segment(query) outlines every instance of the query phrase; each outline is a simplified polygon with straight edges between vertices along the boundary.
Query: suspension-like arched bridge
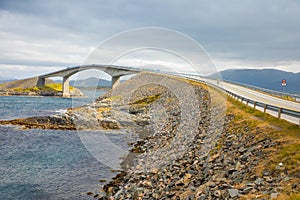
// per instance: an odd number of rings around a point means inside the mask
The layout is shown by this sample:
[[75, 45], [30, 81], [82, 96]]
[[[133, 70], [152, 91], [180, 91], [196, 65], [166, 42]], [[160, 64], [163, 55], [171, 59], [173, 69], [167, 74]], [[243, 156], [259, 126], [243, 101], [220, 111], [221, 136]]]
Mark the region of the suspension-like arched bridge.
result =
[[45, 80], [46, 78], [55, 77], [62, 77], [63, 79], [62, 87], [63, 89], [63, 95], [64, 97], [68, 97], [70, 96], [69, 89], [69, 78], [73, 75], [77, 73], [85, 70], [94, 69], [100, 70], [112, 76], [112, 88], [116, 87], [120, 82], [120, 77], [126, 75], [135, 74], [140, 72], [141, 70], [140, 69], [128, 67], [111, 65], [106, 65], [93, 64], [89, 65], [86, 65], [71, 67], [51, 73], [46, 74], [39, 76], [38, 82], [37, 85], [40, 86], [44, 86], [45, 84]]

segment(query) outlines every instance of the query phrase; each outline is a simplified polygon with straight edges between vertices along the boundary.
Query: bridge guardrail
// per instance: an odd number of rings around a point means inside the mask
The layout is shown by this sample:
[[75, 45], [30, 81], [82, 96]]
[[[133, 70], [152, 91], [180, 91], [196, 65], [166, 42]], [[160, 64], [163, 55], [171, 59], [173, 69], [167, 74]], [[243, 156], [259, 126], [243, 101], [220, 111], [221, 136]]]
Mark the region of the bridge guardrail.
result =
[[282, 114], [298, 119], [298, 124], [300, 127], [300, 112], [298, 111], [288, 109], [280, 107], [273, 105], [268, 104], [250, 99], [234, 93], [223, 88], [217, 85], [201, 80], [194, 78], [183, 76], [173, 74], [173, 75], [178, 76], [195, 81], [201, 82], [209, 85], [215, 88], [225, 92], [230, 96], [239, 100], [243, 103], [246, 103], [249, 107], [249, 103], [252, 104], [254, 109], [258, 109], [256, 108], [259, 107], [263, 108], [263, 112], [266, 113], [267, 111], [268, 110], [277, 112], [277, 116], [280, 120], [282, 118]]
[[225, 82], [236, 85], [244, 87], [258, 91], [264, 92], [270, 94], [277, 96], [281, 96], [282, 97], [287, 96], [292, 98], [296, 101], [300, 101], [300, 95], [296, 94], [283, 92], [267, 89], [259, 87], [246, 84], [232, 81], [227, 80], [223, 80], [223, 82]]

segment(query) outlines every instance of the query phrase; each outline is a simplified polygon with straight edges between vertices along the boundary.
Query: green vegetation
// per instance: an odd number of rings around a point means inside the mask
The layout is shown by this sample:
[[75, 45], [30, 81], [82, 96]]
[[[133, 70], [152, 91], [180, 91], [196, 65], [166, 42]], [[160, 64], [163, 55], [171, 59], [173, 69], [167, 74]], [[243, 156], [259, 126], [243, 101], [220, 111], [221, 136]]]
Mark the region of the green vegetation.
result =
[[300, 194], [293, 194], [288, 197], [289, 199], [290, 200], [300, 200]]
[[296, 101], [293, 97], [285, 95], [281, 97], [283, 98], [281, 99], [283, 99], [296, 102]]
[[[266, 156], [265, 160], [258, 165], [256, 169], [257, 175], [260, 175], [264, 169], [268, 169], [270, 171], [274, 173], [284, 173], [277, 168], [278, 163], [283, 163], [284, 169], [288, 174], [293, 175], [300, 173], [300, 129], [299, 125], [296, 125], [262, 112], [254, 109], [234, 99], [229, 97], [227, 101], [227, 113], [236, 115], [233, 121], [233, 125], [229, 127], [228, 131], [237, 132], [243, 132], [238, 129], [241, 129], [246, 125], [250, 128], [248, 129], [257, 132], [255, 136], [257, 140], [268, 137], [272, 139], [277, 145], [273, 147], [265, 150]], [[300, 199], [300, 194], [298, 193], [296, 194], [291, 191], [289, 185], [296, 183], [300, 180], [298, 179], [290, 179], [288, 183], [283, 183], [285, 187], [283, 188], [285, 194], [281, 195], [277, 198], [289, 200], [293, 200]]]
[[159, 94], [154, 95], [148, 96], [146, 97], [133, 102], [132, 104], [135, 104], [146, 105], [150, 104], [160, 98], [161, 95]]
[[[48, 84], [44, 86], [38, 86], [40, 87], [36, 86], [27, 88], [13, 88], [12, 91], [19, 92], [37, 92], [41, 91], [56, 92], [61, 92], [62, 90], [62, 84], [58, 83], [54, 83], [52, 84]], [[71, 91], [75, 88], [71, 86], [69, 88]]]
[[279, 119], [270, 115], [254, 109], [239, 102], [231, 98], [228, 98], [228, 111], [234, 113], [236, 116], [235, 121], [243, 124], [247, 123], [248, 126], [252, 128], [259, 128], [266, 131], [264, 134], [267, 134], [277, 142], [281, 144], [278, 150], [277, 154], [273, 155], [273, 156], [270, 162], [278, 164], [280, 162], [284, 162], [289, 170], [300, 172], [300, 129], [299, 125], [293, 124], [281, 119]]
[[[37, 87], [41, 90], [50, 90], [55, 91], [57, 92], [62, 91], [62, 84], [58, 83], [54, 83], [52, 84], [48, 84], [44, 86], [40, 87]], [[75, 89], [73, 88], [75, 87], [69, 86], [69, 88], [71, 91]]]
[[109, 98], [108, 99], [112, 101], [115, 100], [122, 100], [122, 96], [118, 96], [120, 95], [116, 96], [112, 96]]

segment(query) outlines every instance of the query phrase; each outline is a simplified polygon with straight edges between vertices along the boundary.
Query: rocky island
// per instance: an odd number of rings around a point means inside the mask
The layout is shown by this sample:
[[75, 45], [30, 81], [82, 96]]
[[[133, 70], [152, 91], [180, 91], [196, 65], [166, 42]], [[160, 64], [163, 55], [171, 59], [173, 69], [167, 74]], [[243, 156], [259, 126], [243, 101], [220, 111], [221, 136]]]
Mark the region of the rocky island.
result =
[[[4, 83], [0, 84], [0, 95], [3, 96], [47, 96], [62, 97], [62, 86], [60, 83], [56, 83], [52, 80], [50, 79], [46, 79], [46, 85], [44, 86], [38, 86], [37, 87], [38, 77], [34, 77], [32, 78], [31, 78]], [[70, 89], [70, 96], [73, 97], [84, 97], [85, 95], [78, 89], [71, 86]]]
[[195, 82], [173, 77], [151, 73], [141, 73], [100, 97], [93, 103], [80, 107], [68, 109], [66, 113], [58, 115], [1, 121], [0, 124], [7, 124], [20, 125], [26, 128], [64, 129], [73, 130], [120, 130], [126, 129], [138, 136], [138, 140], [131, 144], [131, 151], [122, 163], [122, 171], [115, 177], [100, 188], [101, 192], [97, 193], [87, 192], [87, 194], [96, 199], [232, 199], [299, 199], [300, 184], [299, 149], [299, 128], [286, 122], [250, 109], [232, 99], [226, 99], [225, 95], [205, 85]]

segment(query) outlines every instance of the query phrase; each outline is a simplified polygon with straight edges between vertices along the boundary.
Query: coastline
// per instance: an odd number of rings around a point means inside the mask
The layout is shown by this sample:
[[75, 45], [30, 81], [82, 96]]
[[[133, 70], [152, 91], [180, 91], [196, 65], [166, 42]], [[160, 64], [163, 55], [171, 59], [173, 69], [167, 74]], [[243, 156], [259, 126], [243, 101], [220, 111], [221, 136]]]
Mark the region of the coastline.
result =
[[70, 97], [64, 97], [62, 96], [62, 92], [50, 92], [46, 91], [34, 92], [25, 92], [7, 91], [0, 91], [0, 96], [18, 96], [41, 97], [49, 97], [66, 98], [86, 98], [86, 96], [84, 94], [83, 95], [79, 89], [76, 93], [70, 95]]

